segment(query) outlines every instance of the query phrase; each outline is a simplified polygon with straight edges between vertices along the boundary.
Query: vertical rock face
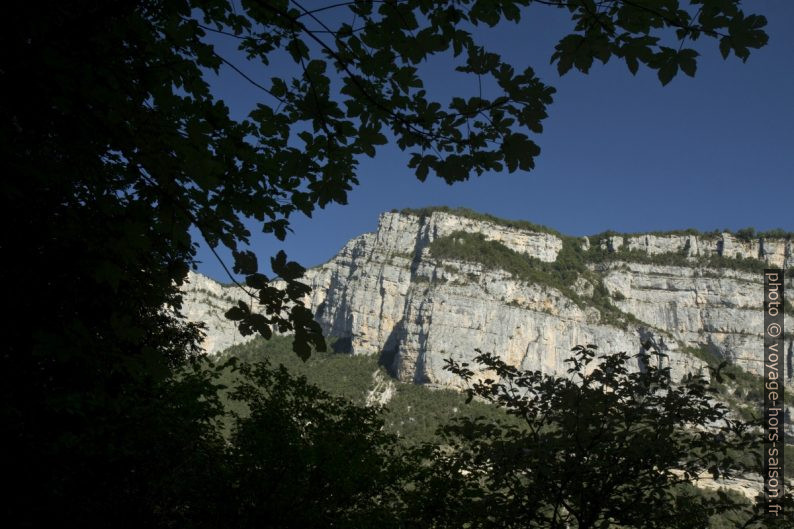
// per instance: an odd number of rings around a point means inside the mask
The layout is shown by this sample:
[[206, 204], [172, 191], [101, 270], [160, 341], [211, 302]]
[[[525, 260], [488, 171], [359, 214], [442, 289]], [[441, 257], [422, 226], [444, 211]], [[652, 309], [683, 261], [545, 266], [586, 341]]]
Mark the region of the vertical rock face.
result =
[[205, 276], [190, 271], [183, 287], [183, 300], [182, 315], [187, 319], [193, 322], [201, 322], [205, 327], [205, 333], [202, 345], [203, 349], [211, 354], [216, 354], [238, 343], [243, 342], [250, 338], [242, 337], [233, 322], [224, 317], [225, 312], [240, 299], [244, 299], [239, 293], [239, 289], [225, 286]]
[[[625, 242], [627, 249], [640, 251], [649, 255], [678, 254], [688, 257], [707, 257], [716, 255], [731, 259], [756, 259], [764, 261], [774, 268], [789, 268], [794, 267], [794, 257], [791, 239], [773, 239], [759, 238], [752, 240], [741, 240], [729, 233], [723, 233], [719, 235], [668, 234], [664, 235], [649, 234], [645, 235], [632, 235], [620, 237], [610, 237], [606, 244], [610, 246], [610, 251], [615, 251]], [[612, 239], [624, 239], [616, 244]]]
[[[579, 344], [596, 343], [602, 351], [640, 352], [641, 342], [651, 341], [664, 350], [675, 377], [702, 368], [703, 363], [683, 350], [687, 347], [704, 347], [755, 372], [762, 372], [762, 347], [761, 274], [736, 269], [703, 267], [696, 259], [716, 255], [729, 259], [740, 257], [763, 260], [771, 267], [794, 267], [790, 239], [742, 241], [727, 233], [720, 236], [682, 235], [635, 235], [577, 239], [463, 212], [433, 211], [421, 213], [383, 213], [377, 231], [351, 239], [328, 263], [308, 271], [305, 280], [313, 289], [308, 301], [327, 335], [337, 336], [354, 354], [376, 355], [401, 380], [443, 386], [457, 386], [458, 380], [443, 369], [445, 358], [469, 361], [478, 349], [500, 355], [508, 364], [562, 374], [572, 347]], [[565, 286], [518, 276], [477, 258], [465, 260], [443, 259], [433, 255], [433, 242], [462, 233], [475, 234], [515, 255], [527, 257], [539, 267], [553, 266], [565, 245], [575, 245], [584, 253], [601, 250], [614, 255], [603, 262], [588, 261], [576, 280]], [[186, 316], [193, 320], [208, 321], [207, 350], [213, 353], [242, 340], [217, 307], [229, 307], [237, 293], [192, 273], [185, 297]], [[668, 254], [684, 260], [675, 266], [654, 263], [652, 257]], [[790, 363], [794, 341], [790, 333], [786, 339], [787, 358]], [[794, 282], [790, 273], [785, 285], [794, 296]], [[649, 257], [640, 262], [629, 260], [638, 253]], [[787, 328], [794, 331], [794, 322], [787, 316]]]
[[[604, 270], [604, 283], [620, 309], [657, 328], [667, 331], [681, 344], [688, 347], [704, 346], [752, 372], [762, 373], [763, 342], [762, 279], [759, 275], [727, 270], [715, 271], [692, 268], [629, 263], [610, 266]], [[789, 327], [793, 323], [787, 315], [786, 322]], [[789, 278], [786, 285], [791, 288], [793, 281]], [[791, 348], [791, 337], [788, 341], [789, 355]]]

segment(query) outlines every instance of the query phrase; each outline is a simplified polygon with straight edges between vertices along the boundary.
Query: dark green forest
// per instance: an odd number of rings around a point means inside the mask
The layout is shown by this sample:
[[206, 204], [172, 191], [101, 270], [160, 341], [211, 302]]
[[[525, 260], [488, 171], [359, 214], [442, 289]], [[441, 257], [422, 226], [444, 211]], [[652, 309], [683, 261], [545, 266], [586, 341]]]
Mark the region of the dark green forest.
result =
[[[342, 422], [354, 413], [366, 416], [376, 458], [391, 473], [381, 485], [391, 491], [390, 521], [400, 527], [531, 527], [534, 520], [554, 527], [555, 520], [574, 519], [570, 512], [560, 516], [549, 511], [556, 498], [539, 493], [563, 479], [573, 490], [568, 507], [578, 516], [591, 515], [595, 524], [607, 521], [610, 527], [732, 527], [766, 527], [764, 520], [752, 521], [750, 500], [738, 493], [696, 489], [683, 480], [657, 475], [642, 484], [632, 466], [633, 457], [640, 464], [666, 464], [698, 473], [695, 467], [719, 474], [757, 468], [756, 435], [737, 422], [706, 437], [672, 434], [689, 421], [697, 422], [726, 417], [727, 408], [711, 403], [711, 395], [725, 390], [711, 389], [706, 379], [691, 379], [675, 390], [665, 372], [651, 368], [647, 375], [631, 374], [624, 367], [627, 355], [606, 355], [589, 376], [584, 369], [598, 358], [594, 347], [576, 350], [569, 377], [557, 378], [516, 370], [491, 355], [479, 355], [478, 364], [496, 370], [502, 379], [474, 382], [465, 393], [439, 390], [393, 381], [396, 390], [385, 406], [363, 407], [366, 395], [374, 384], [373, 373], [389, 376], [373, 356], [353, 356], [343, 352], [315, 353], [304, 363], [290, 351], [290, 337], [275, 337], [232, 347], [217, 359], [220, 402], [225, 410], [224, 436], [236, 444], [242, 432], [250, 433], [247, 422], [260, 411], [236, 388], [250, 384], [251, 370], [274, 378], [267, 386], [269, 399], [286, 397], [280, 385], [288, 381], [315, 402], [299, 404], [291, 390], [287, 391], [289, 406], [303, 411], [303, 404], [324, 409], [305, 410], [289, 419], [279, 418], [277, 431], [263, 425], [256, 438], [281, 447], [292, 431], [306, 417]], [[467, 366], [449, 362], [449, 368], [466, 380], [474, 373]], [[613, 466], [622, 463], [627, 470], [607, 476], [597, 465]], [[592, 443], [587, 460], [581, 461], [580, 443]], [[526, 389], [524, 394], [513, 394], [503, 383], [507, 382]], [[658, 428], [672, 428], [670, 438], [658, 436]], [[641, 494], [646, 503], [634, 509], [635, 494]], [[280, 408], [277, 402], [266, 399], [257, 403]], [[347, 444], [351, 439], [334, 437], [335, 441]], [[548, 459], [551, 453], [568, 456]], [[528, 468], [542, 475], [526, 474]], [[702, 454], [688, 461], [687, 455]]]
[[[411, 445], [440, 441], [439, 430], [457, 420], [481, 420], [487, 422], [501, 422], [519, 426], [521, 422], [501, 408], [478, 400], [468, 400], [465, 393], [447, 389], [433, 389], [420, 385], [395, 381], [374, 355], [353, 355], [342, 352], [313, 353], [308, 361], [302, 361], [291, 352], [291, 337], [275, 336], [267, 341], [257, 338], [249, 342], [231, 347], [224, 352], [216, 362], [222, 362], [230, 358], [237, 358], [245, 362], [267, 361], [274, 366], [283, 365], [292, 375], [305, 378], [307, 382], [335, 396], [341, 397], [357, 406], [365, 406], [367, 394], [375, 385], [373, 374], [378, 372], [382, 380], [392, 381], [395, 389], [392, 397], [382, 409], [383, 428], [398, 438], [402, 444]], [[693, 348], [685, 351], [707, 362], [711, 369], [707, 376], [715, 395], [727, 404], [733, 414], [749, 422], [758, 422], [762, 414], [763, 402], [761, 391], [763, 384], [762, 378], [732, 364], [724, 364], [721, 358], [703, 348]], [[794, 478], [794, 444], [786, 451], [786, 475]], [[231, 369], [223, 370], [222, 385], [232, 385], [236, 375]], [[752, 469], [756, 460], [752, 453], [734, 454]], [[245, 408], [224, 396], [224, 402], [228, 409], [243, 412]]]
[[[344, 353], [315, 353], [304, 363], [291, 350], [291, 337], [274, 336], [271, 340], [266, 341], [259, 339], [233, 347], [224, 352], [221, 358], [238, 358], [243, 361], [252, 362], [267, 360], [273, 365], [284, 365], [292, 375], [305, 377], [307, 382], [333, 395], [342, 397], [356, 405], [363, 406], [369, 391], [374, 386], [373, 373], [379, 372], [383, 380], [391, 381], [395, 388], [393, 396], [386, 405], [382, 417], [386, 431], [393, 434], [406, 444], [419, 444], [436, 440], [436, 429], [452, 420], [460, 417], [481, 418], [488, 421], [509, 421], [514, 419], [499, 408], [477, 401], [466, 402], [466, 395], [457, 391], [446, 389], [429, 389], [424, 386], [394, 381], [387, 371], [379, 365], [376, 356], [356, 356]], [[229, 385], [236, 375], [230, 371], [224, 371], [224, 381]]]

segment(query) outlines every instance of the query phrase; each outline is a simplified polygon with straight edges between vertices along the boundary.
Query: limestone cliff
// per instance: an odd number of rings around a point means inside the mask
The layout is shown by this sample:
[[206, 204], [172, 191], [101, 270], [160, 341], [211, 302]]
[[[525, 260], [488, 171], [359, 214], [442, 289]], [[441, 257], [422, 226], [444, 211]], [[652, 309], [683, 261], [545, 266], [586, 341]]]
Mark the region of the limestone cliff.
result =
[[[305, 281], [313, 288], [309, 303], [326, 333], [340, 338], [354, 354], [377, 355], [399, 380], [453, 387], [458, 381], [443, 369], [444, 358], [469, 359], [476, 348], [501, 355], [509, 363], [525, 368], [561, 373], [573, 345], [595, 343], [604, 351], [638, 352], [641, 342], [651, 340], [667, 352], [675, 377], [704, 365], [685, 349], [704, 348], [760, 374], [762, 366], [761, 266], [794, 268], [791, 238], [739, 238], [730, 234], [676, 234], [614, 235], [574, 238], [529, 223], [507, 222], [466, 211], [439, 210], [382, 213], [377, 231], [351, 239], [329, 262], [308, 271]], [[206, 350], [213, 354], [243, 339], [222, 313], [240, 293], [192, 273], [186, 291], [185, 313], [189, 319], [207, 322]], [[791, 374], [794, 322], [788, 314], [786, 345], [787, 374]], [[794, 273], [788, 275], [785, 288], [794, 296]]]

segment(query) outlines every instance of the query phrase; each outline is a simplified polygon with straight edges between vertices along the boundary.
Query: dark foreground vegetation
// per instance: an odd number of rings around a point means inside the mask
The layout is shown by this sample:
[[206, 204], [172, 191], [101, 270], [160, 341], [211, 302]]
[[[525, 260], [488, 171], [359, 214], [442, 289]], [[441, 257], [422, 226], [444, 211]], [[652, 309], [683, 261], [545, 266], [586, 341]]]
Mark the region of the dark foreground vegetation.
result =
[[[385, 408], [362, 406], [377, 374], [386, 376], [373, 357], [356, 357], [343, 353], [314, 353], [308, 362], [299, 361], [291, 351], [289, 337], [234, 346], [202, 372], [217, 392], [205, 395], [219, 413], [208, 438], [223, 439], [226, 443], [207, 460], [213, 493], [201, 503], [201, 522], [241, 528], [255, 523], [271, 527], [341, 526], [346, 527], [662, 527], [790, 527], [784, 523], [772, 524], [760, 517], [749, 499], [735, 492], [704, 491], [692, 486], [694, 476], [727, 477], [757, 471], [760, 464], [755, 452], [759, 434], [710, 398], [716, 393], [704, 378], [694, 377], [674, 386], [666, 369], [655, 368], [660, 358], [652, 351], [635, 359], [623, 354], [598, 356], [594, 347], [576, 348], [565, 378], [515, 370], [488, 353], [477, 356], [477, 370], [485, 368], [493, 379], [479, 379], [470, 366], [449, 362], [447, 368], [469, 383], [468, 392], [439, 391], [400, 383]], [[642, 373], [628, 369], [637, 360], [647, 367]], [[707, 436], [700, 428], [709, 424]], [[185, 381], [196, 374], [185, 372]]]

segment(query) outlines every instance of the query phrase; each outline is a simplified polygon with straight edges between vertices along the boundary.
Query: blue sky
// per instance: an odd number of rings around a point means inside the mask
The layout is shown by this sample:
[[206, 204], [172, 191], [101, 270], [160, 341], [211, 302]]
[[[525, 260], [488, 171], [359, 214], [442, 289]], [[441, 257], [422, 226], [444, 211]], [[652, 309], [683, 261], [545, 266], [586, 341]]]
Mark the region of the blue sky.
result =
[[[283, 243], [261, 233], [252, 243], [263, 264], [280, 249], [305, 266], [319, 265], [333, 256], [351, 237], [376, 229], [379, 213], [395, 208], [435, 205], [462, 206], [506, 218], [530, 220], [572, 235], [592, 234], [609, 229], [625, 232], [695, 228], [706, 231], [752, 226], [760, 230], [781, 228], [794, 232], [794, 32], [794, 2], [786, 0], [745, 1], [745, 11], [767, 15], [770, 43], [743, 63], [733, 56], [724, 61], [714, 41], [697, 41], [701, 55], [694, 79], [680, 74], [663, 88], [653, 72], [642, 69], [633, 77], [622, 62], [596, 63], [587, 75], [572, 71], [561, 78], [549, 61], [555, 42], [570, 30], [566, 12], [534, 5], [519, 25], [507, 25], [479, 34], [483, 42], [518, 67], [532, 66], [542, 80], [558, 89], [542, 134], [533, 138], [542, 149], [532, 172], [489, 174], [450, 186], [435, 178], [420, 183], [407, 167], [408, 156], [395, 146], [384, 146], [374, 159], [361, 160], [358, 186], [349, 195], [349, 204], [316, 211], [312, 218], [292, 217], [292, 232]], [[240, 77], [227, 73], [214, 81], [214, 90], [237, 115], [246, 114], [263, 95]], [[433, 64], [424, 71], [428, 91], [443, 100], [452, 96], [451, 87], [470, 97], [477, 87], [458, 82], [450, 66]], [[222, 281], [229, 280], [215, 259], [203, 245], [198, 253], [200, 271]], [[250, 77], [266, 82], [275, 73], [247, 67]]]

